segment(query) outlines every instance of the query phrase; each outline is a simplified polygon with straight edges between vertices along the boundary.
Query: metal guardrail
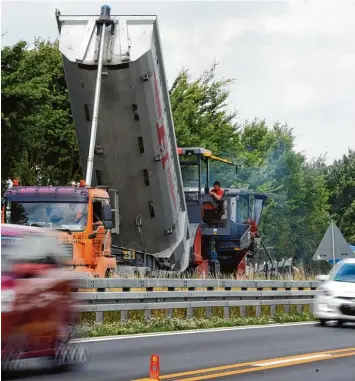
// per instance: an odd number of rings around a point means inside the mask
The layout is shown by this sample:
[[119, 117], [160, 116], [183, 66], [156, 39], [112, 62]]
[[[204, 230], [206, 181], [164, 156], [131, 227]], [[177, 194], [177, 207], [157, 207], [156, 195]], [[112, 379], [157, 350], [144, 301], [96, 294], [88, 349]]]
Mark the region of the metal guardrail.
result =
[[299, 281], [277, 280], [244, 280], [222, 279], [180, 279], [158, 278], [134, 278], [130, 279], [120, 278], [86, 278], [78, 280], [78, 287], [87, 289], [94, 288], [124, 288], [128, 291], [132, 288], [144, 288], [148, 290], [153, 288], [228, 288], [277, 288], [307, 288], [316, 289], [320, 283], [319, 281]]
[[[211, 316], [213, 307], [223, 307], [223, 314], [225, 318], [229, 318], [231, 313], [231, 307], [239, 307], [241, 316], [246, 316], [248, 306], [255, 306], [256, 317], [262, 315], [262, 306], [270, 306], [270, 315], [275, 314], [277, 305], [284, 305], [284, 313], [290, 313], [290, 305], [297, 305], [297, 311], [302, 312], [304, 305], [313, 305], [313, 300], [317, 293], [319, 282], [311, 281], [273, 281], [269, 280], [251, 281], [205, 279], [113, 279], [83, 279], [79, 281], [79, 289], [97, 289], [97, 292], [84, 292], [80, 291], [75, 294], [79, 304], [79, 312], [96, 312], [96, 322], [102, 322], [104, 318], [104, 312], [111, 311], [120, 311], [122, 321], [128, 320], [130, 311], [145, 311], [145, 318], [150, 319], [152, 310], [167, 310], [167, 315], [173, 317], [173, 309], [187, 309], [187, 317], [193, 317], [193, 308], [205, 308], [207, 316]], [[121, 291], [106, 291], [111, 288], [123, 289]], [[137, 288], [145, 290], [141, 291], [132, 290]]]

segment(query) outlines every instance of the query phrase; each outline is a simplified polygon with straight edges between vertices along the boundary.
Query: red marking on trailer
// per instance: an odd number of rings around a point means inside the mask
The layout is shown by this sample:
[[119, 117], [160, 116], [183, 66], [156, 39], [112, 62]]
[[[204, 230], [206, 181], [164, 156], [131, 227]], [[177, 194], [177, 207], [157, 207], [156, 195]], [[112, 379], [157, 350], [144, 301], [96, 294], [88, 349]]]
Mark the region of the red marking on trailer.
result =
[[158, 137], [159, 145], [161, 148], [161, 152], [163, 152], [167, 150], [167, 144], [164, 125], [163, 123], [160, 127], [158, 122], [157, 124], [156, 122], [156, 126]]

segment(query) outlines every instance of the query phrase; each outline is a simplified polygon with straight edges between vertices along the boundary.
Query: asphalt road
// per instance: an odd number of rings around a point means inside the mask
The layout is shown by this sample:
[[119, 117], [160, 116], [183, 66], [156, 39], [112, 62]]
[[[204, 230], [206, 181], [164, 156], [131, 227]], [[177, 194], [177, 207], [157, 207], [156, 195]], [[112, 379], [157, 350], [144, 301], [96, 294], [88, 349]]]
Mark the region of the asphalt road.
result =
[[[151, 354], [158, 354], [160, 358], [160, 365], [161, 375], [171, 374], [193, 370], [278, 358], [283, 358], [287, 356], [310, 354], [317, 352], [355, 347], [355, 326], [335, 327], [320, 327], [313, 324], [306, 325], [296, 325], [225, 330], [204, 333], [168, 334], [157, 336], [94, 341], [87, 343], [90, 354], [90, 360], [82, 370], [59, 374], [48, 374], [23, 378], [32, 381], [84, 380], [89, 381], [129, 381], [148, 377], [149, 362]], [[344, 357], [272, 369], [263, 369], [259, 371], [214, 379], [219, 380], [256, 380], [319, 381], [343, 381], [349, 381], [355, 379], [355, 355], [351, 357]], [[179, 379], [190, 380], [187, 376]]]

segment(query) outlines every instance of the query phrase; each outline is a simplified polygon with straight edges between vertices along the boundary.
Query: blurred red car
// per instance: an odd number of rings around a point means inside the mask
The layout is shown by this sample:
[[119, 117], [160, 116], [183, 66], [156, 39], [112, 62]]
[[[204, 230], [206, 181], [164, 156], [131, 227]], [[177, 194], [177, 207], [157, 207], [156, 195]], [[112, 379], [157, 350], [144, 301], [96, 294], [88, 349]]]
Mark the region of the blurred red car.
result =
[[61, 248], [53, 234], [48, 234], [44, 229], [16, 225], [2, 224], [1, 231], [2, 250], [1, 255], [2, 266], [1, 283], [2, 288], [1, 297], [2, 301], [1, 318], [2, 322], [1, 331], [2, 371], [13, 371], [24, 370], [34, 364], [41, 366], [49, 359], [54, 366], [65, 366], [85, 362], [87, 357], [86, 348], [79, 345], [70, 343], [71, 334], [77, 318], [74, 301], [70, 290], [75, 287], [71, 272], [61, 268]]

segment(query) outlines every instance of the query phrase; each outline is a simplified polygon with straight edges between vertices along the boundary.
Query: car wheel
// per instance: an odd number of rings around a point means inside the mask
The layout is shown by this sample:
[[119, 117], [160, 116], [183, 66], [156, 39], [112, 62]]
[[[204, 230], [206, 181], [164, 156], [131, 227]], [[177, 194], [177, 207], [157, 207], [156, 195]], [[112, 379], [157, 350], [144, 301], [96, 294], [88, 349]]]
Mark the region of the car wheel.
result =
[[320, 319], [319, 322], [320, 326], [324, 327], [326, 324], [327, 320], [325, 319]]
[[342, 327], [344, 323], [344, 321], [342, 320], [338, 320], [337, 322], [337, 326], [340, 327]]

